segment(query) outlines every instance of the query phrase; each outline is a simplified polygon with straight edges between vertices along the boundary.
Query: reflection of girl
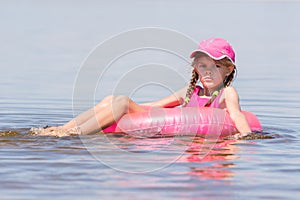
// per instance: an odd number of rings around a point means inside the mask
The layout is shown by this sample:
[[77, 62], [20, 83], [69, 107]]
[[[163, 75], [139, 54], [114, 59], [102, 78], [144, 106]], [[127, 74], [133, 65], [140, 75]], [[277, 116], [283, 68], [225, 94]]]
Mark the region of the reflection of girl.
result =
[[[236, 140], [219, 140], [215, 142], [213, 141], [209, 142], [206, 138], [199, 137], [195, 137], [183, 156], [179, 158], [179, 162], [185, 162], [198, 163], [196, 164], [189, 164], [191, 171], [187, 174], [191, 174], [202, 179], [218, 179], [216, 180], [226, 179], [231, 177], [235, 174], [230, 168], [235, 167], [234, 160], [238, 159], [238, 156], [234, 155], [238, 152], [238, 148], [235, 144], [236, 144]], [[205, 163], [204, 165], [199, 163]]]
[[[227, 109], [241, 136], [247, 135], [251, 131], [247, 121], [240, 109], [238, 93], [230, 84], [234, 76], [236, 68], [235, 63], [235, 54], [230, 44], [225, 40], [221, 38], [212, 38], [200, 42], [198, 49], [191, 53], [190, 57], [194, 59], [192, 66], [194, 67], [191, 80], [189, 86], [184, 88], [169, 96], [155, 102], [147, 103], [143, 105], [139, 105], [126, 96], [109, 96], [105, 98], [93, 108], [81, 114], [64, 125], [60, 127], [50, 127], [42, 131], [40, 134], [61, 136], [75, 134], [89, 134], [98, 132], [114, 123], [127, 113], [146, 111], [148, 106], [175, 107], [180, 105], [187, 106], [205, 106], [223, 109]], [[204, 87], [196, 86], [199, 79]]]

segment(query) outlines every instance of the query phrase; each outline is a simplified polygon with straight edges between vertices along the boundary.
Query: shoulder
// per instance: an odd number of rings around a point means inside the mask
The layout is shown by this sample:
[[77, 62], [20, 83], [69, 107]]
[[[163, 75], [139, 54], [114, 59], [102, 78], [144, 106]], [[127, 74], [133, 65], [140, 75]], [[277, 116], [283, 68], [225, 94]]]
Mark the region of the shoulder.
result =
[[227, 95], [236, 95], [234, 94], [238, 95], [238, 92], [237, 91], [234, 87], [230, 86], [225, 88], [224, 89], [224, 94]]
[[239, 101], [239, 96], [237, 91], [234, 87], [230, 86], [225, 88], [224, 89], [224, 97], [226, 101]]

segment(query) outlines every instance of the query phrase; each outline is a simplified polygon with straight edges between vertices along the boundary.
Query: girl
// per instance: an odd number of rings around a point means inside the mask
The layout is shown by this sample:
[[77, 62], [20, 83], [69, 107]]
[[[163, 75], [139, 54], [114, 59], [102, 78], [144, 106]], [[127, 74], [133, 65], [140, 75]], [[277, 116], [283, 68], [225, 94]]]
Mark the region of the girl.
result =
[[[126, 96], [109, 96], [105, 98], [98, 104], [89, 110], [81, 114], [64, 125], [59, 127], [49, 127], [39, 134], [48, 135], [63, 136], [77, 134], [91, 134], [99, 132], [121, 118], [125, 113], [139, 112], [146, 111], [146, 106], [176, 107], [180, 105], [185, 106], [205, 106], [223, 109], [227, 109], [239, 132], [238, 137], [246, 136], [251, 131], [248, 123], [240, 108], [239, 101], [239, 97], [237, 91], [230, 85], [234, 77], [236, 69], [235, 62], [235, 54], [230, 44], [225, 40], [221, 38], [211, 38], [200, 42], [197, 50], [194, 50], [189, 57], [194, 59], [192, 64], [193, 68], [192, 77], [189, 86], [184, 88], [169, 96], [160, 100], [140, 105], [136, 103]], [[199, 80], [204, 87], [196, 86]]]

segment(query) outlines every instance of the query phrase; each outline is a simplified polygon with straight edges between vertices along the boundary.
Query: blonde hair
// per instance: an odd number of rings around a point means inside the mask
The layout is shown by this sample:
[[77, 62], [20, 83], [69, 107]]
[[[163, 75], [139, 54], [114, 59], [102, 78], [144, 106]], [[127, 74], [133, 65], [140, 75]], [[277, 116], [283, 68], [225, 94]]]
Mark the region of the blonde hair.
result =
[[[233, 66], [233, 71], [227, 76], [223, 82], [224, 87], [229, 87], [235, 76], [236, 70], [236, 69], [235, 65], [227, 58], [226, 57], [220, 60], [215, 60], [216, 65], [221, 65], [226, 67], [230, 67]], [[196, 72], [194, 68], [192, 72], [192, 77], [190, 80], [189, 86], [183, 103], [182, 106], [186, 106], [189, 102], [197, 83], [199, 79], [199, 76], [197, 72]], [[204, 106], [209, 106], [215, 99], [218, 95], [218, 92], [214, 92], [212, 96]], [[193, 67], [195, 63], [195, 59], [192, 64]]]

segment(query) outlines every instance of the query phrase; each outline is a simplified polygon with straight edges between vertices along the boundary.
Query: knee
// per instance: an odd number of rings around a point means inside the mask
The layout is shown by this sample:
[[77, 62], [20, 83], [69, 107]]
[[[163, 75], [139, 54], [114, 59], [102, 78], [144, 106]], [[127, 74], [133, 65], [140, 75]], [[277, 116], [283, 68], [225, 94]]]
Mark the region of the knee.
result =
[[120, 112], [127, 113], [129, 108], [129, 104], [131, 100], [130, 98], [124, 95], [116, 96], [111, 95], [106, 97], [103, 100], [95, 106], [96, 111], [100, 111], [104, 108], [106, 108], [111, 107], [114, 113], [115, 111]]
[[113, 113], [121, 113], [125, 114], [129, 112], [129, 105], [131, 100], [128, 96], [120, 95], [121, 96], [116, 96], [112, 98], [111, 104], [111, 108]]
[[130, 100], [131, 99], [127, 96], [123, 95], [115, 96], [111, 95], [106, 97], [102, 100], [102, 102], [110, 105], [115, 103], [116, 104], [124, 106], [128, 105], [128, 104]]
[[131, 101], [129, 97], [127, 96], [122, 95], [114, 97], [112, 103], [114, 108], [115, 107], [116, 107], [124, 111], [125, 112], [129, 111], [128, 110], [130, 100]]
[[96, 104], [94, 108], [97, 110], [98, 108], [99, 110], [102, 109], [104, 107], [106, 107], [112, 104], [112, 102], [115, 97], [116, 96], [110, 95], [108, 96], [107, 96], [102, 100], [98, 103]]

